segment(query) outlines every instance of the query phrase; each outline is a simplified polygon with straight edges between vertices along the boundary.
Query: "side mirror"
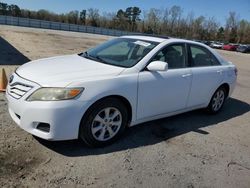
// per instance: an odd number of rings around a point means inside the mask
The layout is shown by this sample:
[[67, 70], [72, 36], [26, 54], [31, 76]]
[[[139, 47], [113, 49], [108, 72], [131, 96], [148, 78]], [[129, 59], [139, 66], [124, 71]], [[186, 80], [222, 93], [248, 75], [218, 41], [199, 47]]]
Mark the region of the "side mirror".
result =
[[147, 67], [148, 70], [151, 71], [167, 71], [168, 69], [168, 63], [161, 61], [154, 61], [150, 63]]

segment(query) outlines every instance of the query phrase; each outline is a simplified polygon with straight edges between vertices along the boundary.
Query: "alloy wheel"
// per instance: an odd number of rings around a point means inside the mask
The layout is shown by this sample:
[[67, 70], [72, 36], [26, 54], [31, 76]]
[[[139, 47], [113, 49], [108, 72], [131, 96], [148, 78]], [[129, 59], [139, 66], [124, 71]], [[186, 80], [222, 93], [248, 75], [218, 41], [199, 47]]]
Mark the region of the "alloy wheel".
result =
[[91, 130], [92, 134], [96, 140], [101, 141], [105, 141], [109, 140], [115, 136], [118, 132], [121, 127], [122, 123], [122, 117], [121, 113], [117, 108], [111, 107], [107, 107], [98, 112], [93, 121], [91, 126]]
[[224, 91], [221, 89], [217, 91], [214, 96], [212, 100], [212, 107], [214, 111], [218, 111], [222, 106], [224, 101], [225, 95]]

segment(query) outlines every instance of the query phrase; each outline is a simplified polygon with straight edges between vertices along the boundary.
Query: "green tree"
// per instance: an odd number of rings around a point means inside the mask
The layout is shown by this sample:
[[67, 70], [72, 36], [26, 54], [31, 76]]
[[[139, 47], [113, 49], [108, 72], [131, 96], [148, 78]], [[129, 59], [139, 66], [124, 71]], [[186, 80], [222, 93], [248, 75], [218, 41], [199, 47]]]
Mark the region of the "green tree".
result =
[[226, 40], [225, 39], [225, 31], [223, 27], [220, 27], [217, 32], [217, 38], [216, 36], [217, 40], [222, 41]]
[[125, 13], [128, 18], [128, 20], [131, 26], [131, 31], [134, 31], [136, 26], [136, 22], [141, 20], [140, 19], [139, 17], [141, 13], [141, 11], [139, 7], [128, 7], [125, 12]]
[[71, 11], [67, 14], [68, 18], [68, 22], [73, 24], [77, 24], [78, 22], [79, 13], [76, 9], [75, 11]]
[[116, 24], [115, 28], [118, 29], [124, 30], [128, 30], [128, 17], [126, 13], [126, 12], [121, 9], [119, 10], [118, 10], [114, 19]]
[[8, 4], [4, 3], [1, 3], [0, 1], [0, 15], [7, 15], [7, 12]]
[[8, 15], [15, 16], [16, 17], [21, 15], [21, 11], [20, 8], [16, 5], [11, 5], [7, 6], [7, 9]]
[[87, 11], [86, 10], [82, 10], [80, 13], [80, 19], [81, 23], [85, 25], [86, 23], [86, 13]]
[[44, 20], [51, 20], [51, 13], [49, 11], [42, 9], [38, 11], [37, 14], [37, 19]]

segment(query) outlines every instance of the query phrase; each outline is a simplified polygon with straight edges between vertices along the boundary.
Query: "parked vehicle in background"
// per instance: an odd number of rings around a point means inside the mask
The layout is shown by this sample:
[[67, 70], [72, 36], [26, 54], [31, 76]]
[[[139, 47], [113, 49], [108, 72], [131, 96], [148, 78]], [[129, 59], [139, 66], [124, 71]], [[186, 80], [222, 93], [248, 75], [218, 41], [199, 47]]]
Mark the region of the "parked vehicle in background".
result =
[[212, 45], [211, 44], [211, 42], [209, 41], [203, 41], [202, 43], [208, 46]]
[[218, 49], [222, 49], [222, 48], [224, 44], [220, 42], [211, 42], [210, 47]]
[[192, 41], [197, 42], [204, 44], [208, 46], [210, 46], [211, 42], [210, 41], [200, 40], [195, 39]]
[[250, 45], [242, 45], [238, 46], [239, 47], [235, 50], [238, 52], [245, 53], [250, 53]]
[[210, 41], [202, 40], [194, 40], [195, 42], [199, 42], [208, 46], [210, 46], [211, 42]]
[[224, 47], [221, 49], [231, 51], [236, 51], [236, 50], [238, 46], [237, 44], [227, 44], [222, 46]]
[[33, 61], [18, 68], [10, 78], [6, 93], [9, 112], [14, 121], [27, 132], [47, 140], [67, 140], [80, 138], [90, 146], [102, 146], [111, 143], [121, 136], [126, 127], [157, 119], [166, 117], [196, 109], [206, 108], [208, 112], [215, 114], [221, 110], [225, 101], [233, 92], [237, 76], [237, 69], [233, 64], [225, 60], [215, 51], [203, 44], [186, 40], [144, 36], [124, 36], [112, 40], [79, 54], [48, 58]]

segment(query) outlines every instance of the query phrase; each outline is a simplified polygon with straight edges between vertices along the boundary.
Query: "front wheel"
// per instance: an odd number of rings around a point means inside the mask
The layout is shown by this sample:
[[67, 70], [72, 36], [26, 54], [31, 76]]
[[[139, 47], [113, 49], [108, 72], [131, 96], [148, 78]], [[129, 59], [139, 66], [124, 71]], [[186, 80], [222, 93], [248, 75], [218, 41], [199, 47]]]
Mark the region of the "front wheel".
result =
[[226, 96], [226, 90], [222, 87], [220, 87], [220, 88], [216, 90], [216, 91], [212, 97], [212, 98], [207, 108], [208, 112], [212, 113], [213, 114], [214, 114], [220, 111], [224, 104]]
[[124, 130], [128, 122], [128, 115], [127, 110], [124, 104], [120, 100], [116, 99], [108, 98], [96, 103], [88, 110], [81, 123], [80, 129], [79, 136], [87, 145], [94, 147], [98, 147], [110, 144], [120, 137]]

